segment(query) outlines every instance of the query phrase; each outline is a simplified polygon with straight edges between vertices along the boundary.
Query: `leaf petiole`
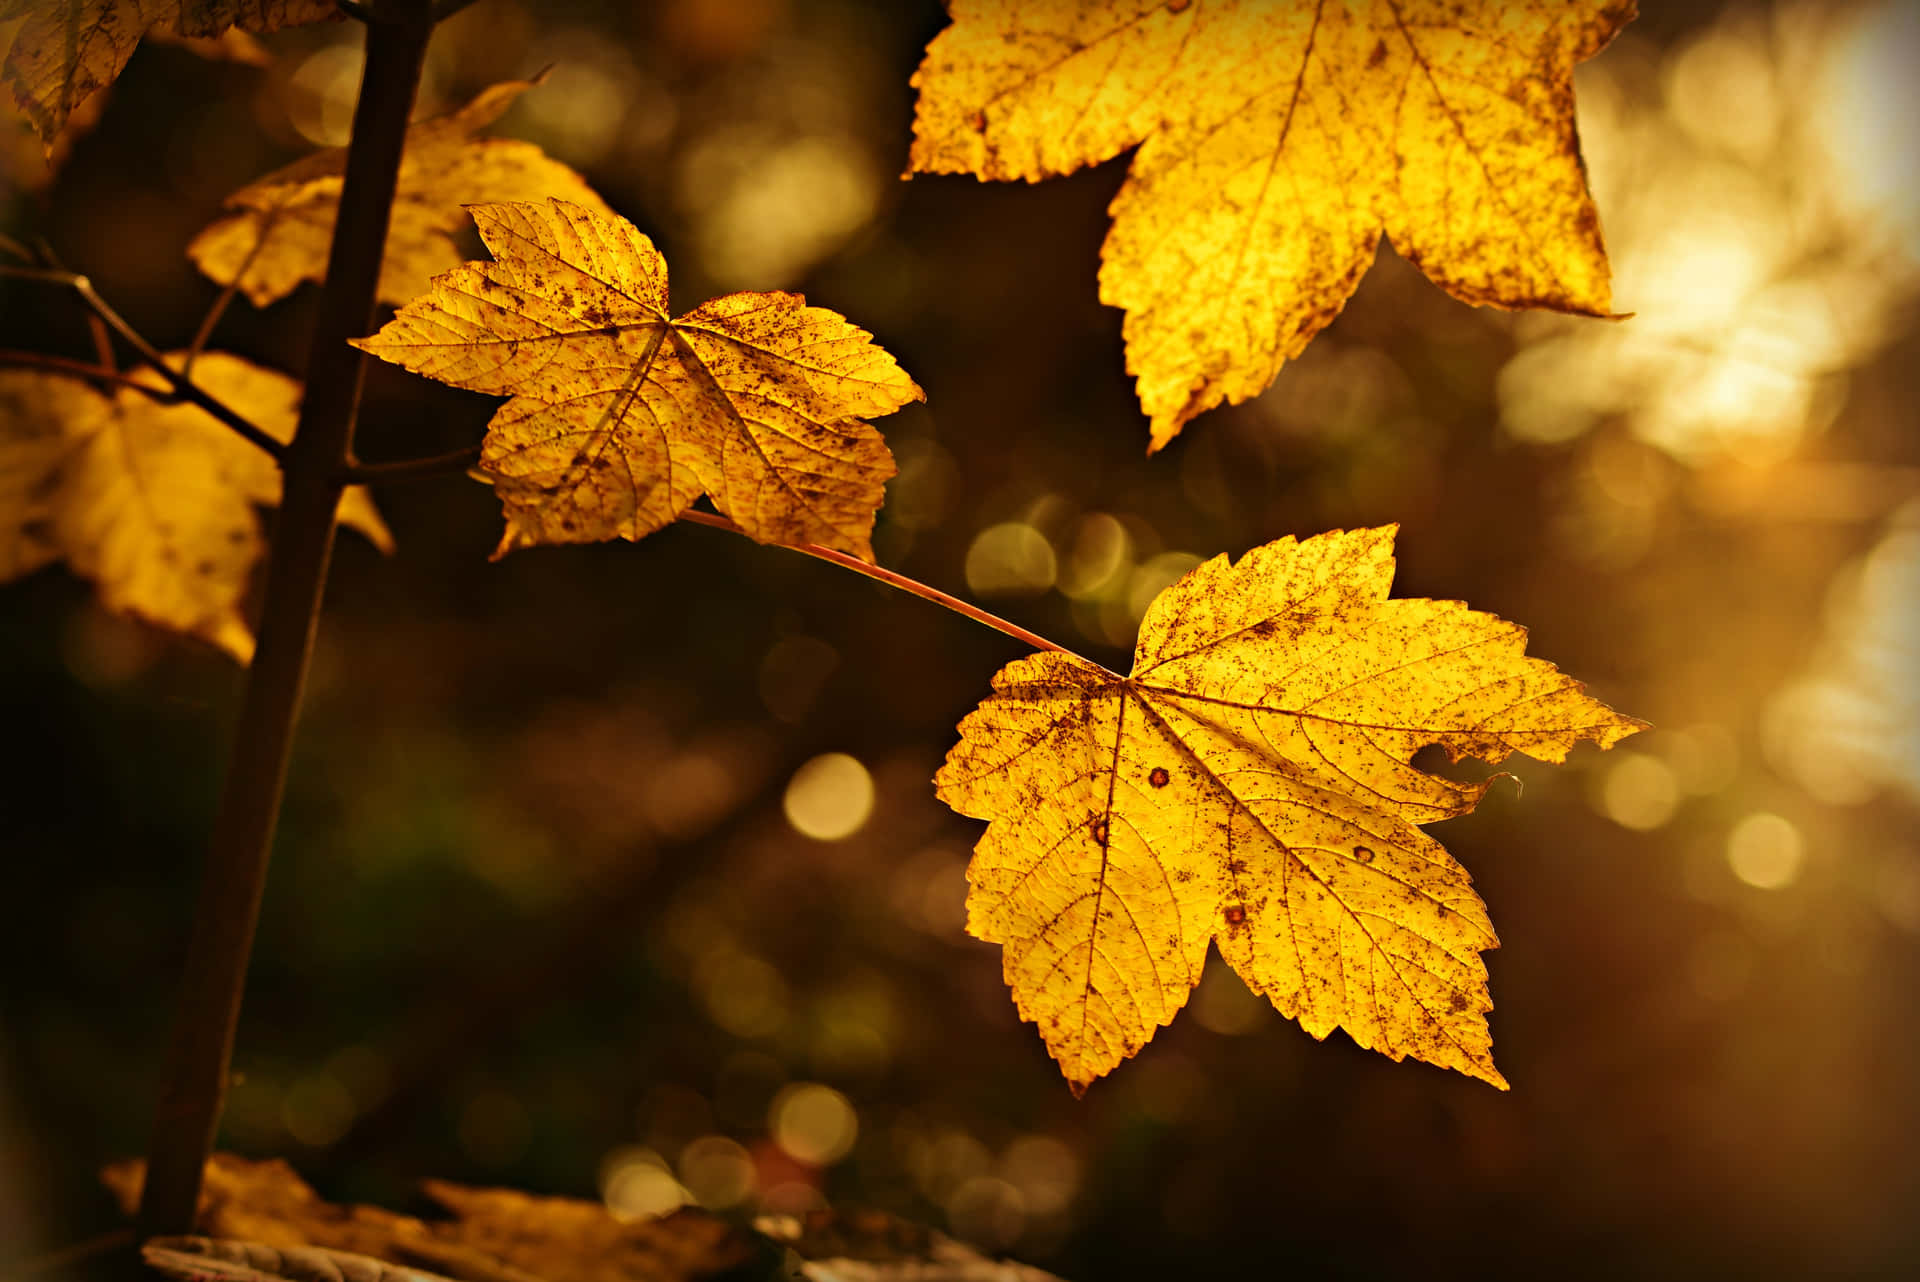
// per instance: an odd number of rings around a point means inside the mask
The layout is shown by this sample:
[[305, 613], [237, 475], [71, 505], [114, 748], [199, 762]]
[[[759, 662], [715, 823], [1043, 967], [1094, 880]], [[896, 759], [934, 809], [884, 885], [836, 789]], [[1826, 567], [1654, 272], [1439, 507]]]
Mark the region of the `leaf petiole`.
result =
[[388, 462], [366, 463], [355, 460], [340, 470], [336, 477], [344, 484], [374, 484], [392, 481], [417, 479], [465, 472], [478, 463], [482, 447], [475, 445], [437, 455]]
[[[824, 560], [934, 603], [1041, 650], [1068, 655], [1119, 678], [1108, 670], [1074, 651], [970, 603], [910, 577], [820, 544], [773, 544]], [[370, 484], [431, 477], [467, 471], [480, 460], [480, 446], [471, 446], [440, 455], [383, 463], [353, 463], [337, 472], [338, 479], [344, 484]], [[749, 537], [743, 529], [725, 516], [689, 509], [677, 519]]]
[[[1119, 680], [1120, 676], [1076, 652], [970, 603], [910, 577], [820, 544], [773, 544], [832, 563], [944, 607], [972, 620], [1040, 650], [1058, 653], [1074, 658]], [[726, 517], [690, 509], [679, 516], [679, 520], [699, 524], [749, 537], [743, 529]]]

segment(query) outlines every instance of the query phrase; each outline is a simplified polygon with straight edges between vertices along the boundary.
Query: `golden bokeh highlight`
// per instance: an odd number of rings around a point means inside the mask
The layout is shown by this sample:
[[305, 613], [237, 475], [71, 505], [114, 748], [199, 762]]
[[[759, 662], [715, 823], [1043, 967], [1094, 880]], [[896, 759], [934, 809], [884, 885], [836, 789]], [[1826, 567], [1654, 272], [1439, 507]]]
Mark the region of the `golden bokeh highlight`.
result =
[[768, 1123], [775, 1142], [793, 1159], [811, 1166], [824, 1167], [835, 1164], [851, 1152], [859, 1133], [858, 1117], [849, 1099], [837, 1089], [818, 1083], [804, 1082], [784, 1086], [775, 1096], [769, 1110]]
[[801, 766], [791, 778], [783, 796], [783, 811], [790, 825], [802, 835], [821, 841], [838, 841], [852, 836], [864, 827], [873, 810], [876, 794], [871, 774], [857, 758], [845, 753], [834, 752], [818, 755]]
[[625, 1146], [612, 1151], [602, 1160], [599, 1183], [603, 1203], [611, 1214], [623, 1221], [641, 1220], [668, 1214], [691, 1201], [687, 1190], [677, 1181], [663, 1158], [652, 1150], [637, 1146]]
[[706, 1135], [691, 1141], [682, 1151], [677, 1162], [680, 1183], [696, 1203], [711, 1210], [722, 1210], [741, 1205], [752, 1197], [757, 1187], [756, 1167], [751, 1154], [737, 1141], [722, 1135]]
[[1781, 889], [1793, 883], [1800, 875], [1805, 857], [1804, 839], [1798, 827], [1782, 816], [1769, 812], [1756, 812], [1743, 817], [1728, 834], [1726, 849], [1727, 862], [1736, 877], [1745, 884], [1760, 889]]
[[1620, 826], [1637, 831], [1650, 831], [1664, 826], [1673, 818], [1681, 799], [1679, 780], [1673, 768], [1661, 758], [1646, 753], [1624, 752], [1602, 772], [1598, 801], [1601, 812]]
[[1027, 522], [1004, 522], [983, 528], [969, 544], [963, 570], [970, 593], [983, 597], [1039, 595], [1052, 588], [1058, 576], [1057, 556], [1045, 533]]

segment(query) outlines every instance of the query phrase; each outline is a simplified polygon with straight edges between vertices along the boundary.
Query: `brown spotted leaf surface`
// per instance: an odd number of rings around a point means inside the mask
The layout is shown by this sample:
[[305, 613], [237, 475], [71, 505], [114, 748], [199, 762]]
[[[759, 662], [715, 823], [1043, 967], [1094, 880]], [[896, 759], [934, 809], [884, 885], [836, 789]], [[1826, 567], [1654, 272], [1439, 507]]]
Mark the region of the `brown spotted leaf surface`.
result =
[[[378, 290], [379, 300], [397, 306], [427, 291], [431, 277], [461, 264], [455, 234], [467, 225], [465, 204], [560, 197], [610, 217], [612, 212], [577, 173], [527, 141], [476, 138], [536, 82], [514, 81], [493, 85], [456, 111], [415, 123], [407, 133]], [[188, 247], [189, 256], [207, 277], [223, 286], [235, 282], [257, 307], [288, 295], [302, 283], [323, 280], [343, 183], [345, 149], [322, 151], [247, 186], [227, 198], [227, 212], [201, 232]]]
[[1644, 726], [1605, 707], [1548, 662], [1524, 655], [1524, 629], [1456, 602], [1391, 598], [1393, 528], [1290, 538], [1202, 564], [1154, 599], [1141, 624], [1132, 674], [1124, 678], [1070, 654], [1035, 653], [996, 674], [993, 694], [968, 716], [935, 782], [941, 798], [960, 813], [990, 821], [969, 867], [968, 930], [1004, 947], [1004, 973], [1022, 1017], [1034, 1023], [1076, 1093], [1138, 1050], [1176, 1014], [1199, 979], [1210, 941], [1245, 982], [1318, 1039], [1341, 1027], [1359, 1044], [1398, 1060], [1409, 1055], [1505, 1087], [1491, 1054], [1484, 952], [1498, 941], [1466, 871], [1419, 826], [1472, 811], [1489, 784], [1453, 782], [1413, 768], [1414, 755], [1429, 744], [1496, 764], [1514, 751], [1557, 763], [1581, 740], [1607, 747]]
[[[0, 0], [0, 43], [7, 49], [0, 63], [0, 78], [41, 137], [50, 144], [77, 108], [118, 76], [143, 36], [154, 30], [189, 38], [217, 37], [235, 27], [258, 34], [289, 26], [336, 19], [340, 12], [334, 0]], [[10, 44], [6, 43], [8, 20], [17, 20]]]
[[1115, 202], [1100, 275], [1101, 301], [1124, 309], [1127, 359], [1158, 450], [1204, 409], [1253, 397], [1338, 314], [1373, 258], [1381, 234], [1452, 295], [1472, 303], [1607, 315], [1611, 309], [1607, 264], [1575, 134], [1572, 66], [1600, 50], [1634, 14], [1633, 0], [1160, 0], [952, 0], [953, 24], [932, 41], [913, 82], [920, 91], [911, 169], [1033, 181], [1103, 161], [1138, 145]]
[[[271, 458], [193, 405], [160, 403], [131, 387], [108, 394], [72, 376], [35, 370], [0, 370], [0, 583], [57, 561], [96, 584], [105, 606], [211, 642], [244, 662], [252, 655], [253, 637], [240, 611], [251, 574], [266, 545], [256, 507], [279, 502], [281, 474]], [[206, 353], [192, 367], [197, 384], [279, 440], [292, 439], [301, 389], [297, 380], [225, 353]], [[355, 486], [343, 497], [340, 518], [386, 549], [391, 538], [364, 489]], [[149, 371], [139, 377], [157, 389], [163, 383]]]
[[864, 419], [889, 413], [923, 394], [892, 357], [844, 317], [783, 292], [729, 294], [675, 318], [669, 313], [666, 263], [649, 239], [626, 221], [571, 202], [479, 204], [470, 210], [494, 261], [466, 264], [435, 279], [430, 290], [359, 347], [383, 359], [457, 387], [510, 398], [489, 424], [479, 467], [501, 498], [507, 525], [496, 556], [521, 546], [640, 538], [672, 521], [703, 493], [752, 537], [771, 544], [819, 543], [871, 560], [871, 527], [894, 463], [879, 433]]

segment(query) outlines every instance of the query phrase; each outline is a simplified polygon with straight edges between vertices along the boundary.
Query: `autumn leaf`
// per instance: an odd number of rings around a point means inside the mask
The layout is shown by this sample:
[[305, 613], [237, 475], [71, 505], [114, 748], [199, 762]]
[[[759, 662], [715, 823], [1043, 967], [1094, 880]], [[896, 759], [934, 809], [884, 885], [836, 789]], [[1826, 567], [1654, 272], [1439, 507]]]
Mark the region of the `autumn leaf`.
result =
[[1645, 726], [1587, 697], [1580, 683], [1524, 653], [1524, 629], [1455, 602], [1391, 598], [1393, 527], [1271, 542], [1231, 565], [1223, 555], [1203, 564], [1155, 598], [1141, 623], [1132, 675], [1123, 678], [1076, 656], [1040, 652], [998, 672], [992, 695], [960, 724], [960, 739], [935, 779], [939, 796], [960, 813], [990, 821], [969, 868], [968, 930], [1004, 947], [1004, 973], [1022, 1018], [1034, 1022], [1076, 1093], [1142, 1047], [1186, 1002], [1212, 940], [1240, 977], [1318, 1039], [1341, 1027], [1359, 1044], [1399, 1060], [1408, 1055], [1505, 1086], [1491, 1056], [1484, 951], [1498, 942], [1466, 872], [1420, 825], [1470, 812], [1490, 784], [1450, 782], [1411, 767], [1424, 746], [1497, 763], [1514, 750], [1557, 763], [1582, 739], [1606, 747]]
[[[109, 396], [76, 377], [34, 370], [0, 370], [0, 582], [16, 578], [58, 559], [96, 583], [106, 606], [209, 641], [245, 662], [254, 644], [239, 607], [265, 542], [254, 506], [278, 503], [281, 477], [274, 460], [193, 405], [160, 403], [130, 387]], [[225, 353], [206, 353], [193, 366], [194, 381], [278, 440], [292, 439], [301, 389], [297, 380]], [[366, 491], [355, 486], [342, 500], [341, 519], [387, 550], [391, 540]], [[142, 379], [160, 389], [157, 374]]]
[[[378, 290], [378, 300], [398, 306], [428, 290], [431, 277], [461, 264], [455, 234], [468, 224], [463, 204], [561, 197], [611, 217], [611, 211], [578, 173], [525, 141], [475, 138], [538, 81], [510, 81], [489, 87], [457, 111], [415, 123], [408, 131]], [[309, 156], [230, 195], [225, 203], [231, 211], [205, 228], [188, 247], [189, 256], [206, 276], [224, 286], [235, 281], [255, 306], [266, 306], [290, 293], [303, 282], [323, 280], [345, 172], [345, 148], [335, 148]]]
[[1634, 14], [1633, 0], [1361, 0], [1316, 4], [1237, 0], [953, 0], [953, 25], [933, 40], [913, 82], [920, 89], [911, 169], [1030, 181], [1070, 172], [1140, 144], [1112, 210], [1100, 277], [1101, 301], [1123, 308], [1127, 359], [1158, 450], [1204, 409], [1253, 397], [1339, 313], [1372, 260], [1381, 233], [1443, 288], [1466, 302], [1607, 315], [1611, 305], [1606, 262], [1575, 133], [1571, 68], [1603, 47]]
[[234, 27], [258, 33], [340, 17], [335, 0], [0, 0], [0, 22], [24, 17], [0, 66], [0, 75], [42, 138], [50, 143], [82, 102], [114, 81], [145, 34], [156, 29], [185, 37], [215, 37]]
[[[195, 1227], [212, 1237], [233, 1240], [210, 1253], [271, 1274], [290, 1257], [297, 1266], [316, 1262], [312, 1248], [425, 1268], [469, 1282], [676, 1282], [732, 1276], [756, 1253], [752, 1240], [724, 1220], [690, 1207], [658, 1218], [618, 1220], [602, 1203], [426, 1180], [423, 1190], [453, 1218], [428, 1221], [367, 1205], [343, 1206], [324, 1201], [283, 1160], [255, 1161], [216, 1152], [206, 1165]], [[110, 1165], [101, 1177], [128, 1215], [135, 1213], [144, 1179], [144, 1162], [128, 1161]], [[394, 1282], [362, 1266], [360, 1276], [345, 1274], [345, 1282]], [[214, 1276], [228, 1282], [267, 1282], [230, 1273]]]
[[376, 356], [456, 387], [512, 398], [492, 418], [478, 465], [501, 496], [507, 526], [495, 557], [519, 546], [641, 538], [672, 521], [703, 492], [753, 538], [765, 543], [819, 543], [871, 560], [872, 523], [894, 464], [883, 440], [863, 418], [886, 414], [924, 395], [891, 356], [842, 316], [784, 292], [729, 294], [671, 319], [665, 261], [648, 238], [626, 221], [555, 199], [545, 204], [483, 204], [470, 209], [494, 261], [470, 263], [435, 279], [431, 293], [406, 305], [377, 335], [356, 344]]
[[1063, 1282], [1056, 1275], [1010, 1260], [993, 1260], [969, 1246], [922, 1225], [874, 1208], [846, 1211], [822, 1207], [797, 1216], [763, 1215], [754, 1222], [756, 1231], [789, 1248], [802, 1261], [797, 1275], [812, 1282]]
[[155, 1271], [183, 1282], [451, 1282], [444, 1276], [358, 1254], [308, 1246], [273, 1247], [266, 1244], [198, 1236], [151, 1238], [141, 1245], [142, 1260]]
[[[994, 1261], [932, 1229], [882, 1212], [819, 1209], [797, 1216], [760, 1217], [751, 1233], [693, 1206], [655, 1217], [619, 1218], [600, 1202], [425, 1180], [423, 1191], [453, 1218], [424, 1220], [368, 1205], [337, 1205], [320, 1198], [286, 1162], [215, 1153], [207, 1161], [195, 1223], [207, 1236], [150, 1239], [142, 1254], [158, 1271], [186, 1282], [558, 1282], [704, 1282], [709, 1279], [774, 1276], [773, 1263], [784, 1254], [799, 1267], [777, 1275], [831, 1282], [1061, 1282], [1053, 1275], [1014, 1262]], [[126, 1214], [133, 1215], [140, 1201], [145, 1163], [133, 1159], [109, 1165], [101, 1177]]]

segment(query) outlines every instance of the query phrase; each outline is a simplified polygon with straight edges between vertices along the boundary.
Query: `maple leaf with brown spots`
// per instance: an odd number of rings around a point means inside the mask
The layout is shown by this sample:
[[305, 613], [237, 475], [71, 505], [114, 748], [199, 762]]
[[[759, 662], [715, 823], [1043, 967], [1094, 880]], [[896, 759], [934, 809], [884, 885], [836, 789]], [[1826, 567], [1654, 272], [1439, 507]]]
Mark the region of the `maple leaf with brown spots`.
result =
[[821, 544], [872, 561], [871, 529], [894, 463], [880, 435], [863, 419], [888, 413], [924, 395], [889, 354], [843, 317], [785, 292], [729, 294], [675, 318], [668, 309], [666, 263], [649, 239], [627, 222], [563, 200], [485, 204], [470, 209], [494, 261], [470, 263], [444, 275], [375, 335], [356, 344], [369, 353], [455, 387], [511, 397], [490, 423], [478, 466], [501, 498], [507, 526], [495, 556], [522, 546], [641, 538], [674, 520], [703, 493], [744, 531], [762, 543]]
[[960, 724], [960, 739], [934, 780], [940, 797], [960, 813], [990, 820], [969, 867], [968, 930], [1004, 947], [1004, 973], [1022, 1017], [1034, 1023], [1076, 1093], [1136, 1052], [1186, 1003], [1212, 942], [1247, 984], [1318, 1039], [1341, 1027], [1360, 1045], [1399, 1059], [1408, 1055], [1506, 1086], [1492, 1059], [1484, 951], [1498, 941], [1467, 873], [1420, 825], [1471, 812], [1489, 785], [1437, 778], [1410, 764], [1425, 746], [1497, 763], [1515, 751], [1557, 763], [1581, 740], [1607, 747], [1645, 726], [1596, 702], [1550, 663], [1524, 655], [1524, 629], [1456, 602], [1391, 598], [1392, 528], [1290, 538], [1202, 564], [1155, 598], [1142, 621], [1131, 675], [1123, 677], [1071, 654], [1039, 653], [1006, 666], [994, 679], [994, 693]]
[[1319, 0], [954, 0], [952, 26], [934, 39], [913, 81], [920, 91], [911, 169], [1030, 181], [1070, 172], [1139, 145], [1116, 199], [1100, 275], [1101, 301], [1124, 309], [1127, 359], [1158, 450], [1206, 408], [1255, 396], [1339, 313], [1372, 260], [1381, 234], [1451, 294], [1471, 303], [1608, 315], [1611, 305], [1607, 265], [1575, 133], [1571, 69], [1602, 48], [1634, 14], [1633, 0]]

